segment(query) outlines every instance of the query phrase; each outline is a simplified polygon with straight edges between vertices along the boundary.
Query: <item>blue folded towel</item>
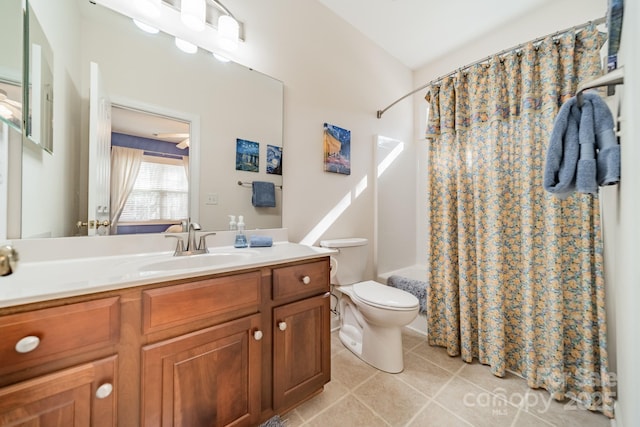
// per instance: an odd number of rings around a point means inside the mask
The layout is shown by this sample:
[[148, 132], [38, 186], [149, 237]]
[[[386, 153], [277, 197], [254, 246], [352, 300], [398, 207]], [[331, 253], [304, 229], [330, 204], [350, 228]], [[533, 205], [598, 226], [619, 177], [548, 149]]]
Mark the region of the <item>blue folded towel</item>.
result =
[[255, 236], [250, 236], [250, 247], [271, 247], [273, 243], [272, 238], [268, 236], [264, 236], [254, 235]]
[[597, 193], [598, 186], [617, 184], [620, 178], [620, 148], [614, 133], [614, 120], [608, 107], [597, 94], [583, 93], [584, 102], [582, 106], [578, 105], [576, 97], [570, 99], [562, 105], [555, 120], [547, 152], [543, 183], [545, 190], [563, 198], [575, 191], [592, 194]]
[[257, 181], [253, 181], [252, 186], [253, 193], [252, 196], [252, 205], [255, 207], [276, 207], [275, 196], [275, 186], [272, 182]]

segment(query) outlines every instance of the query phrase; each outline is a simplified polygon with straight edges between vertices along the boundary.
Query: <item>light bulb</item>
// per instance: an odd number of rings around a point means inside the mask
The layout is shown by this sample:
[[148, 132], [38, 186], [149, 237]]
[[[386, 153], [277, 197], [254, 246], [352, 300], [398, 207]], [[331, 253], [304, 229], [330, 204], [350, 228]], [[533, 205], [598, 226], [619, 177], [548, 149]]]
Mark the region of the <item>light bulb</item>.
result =
[[181, 50], [186, 53], [188, 53], [192, 54], [197, 52], [197, 46], [185, 40], [184, 40], [177, 37], [175, 39], [175, 45]]
[[181, 20], [187, 27], [195, 31], [201, 31], [205, 28], [206, 12], [206, 5], [205, 0], [182, 0], [181, 7]]
[[232, 51], [236, 49], [238, 45], [239, 35], [239, 25], [237, 21], [230, 16], [226, 15], [221, 15], [218, 20], [218, 32], [220, 40], [220, 45], [223, 49], [228, 51]]
[[148, 33], [153, 34], [157, 34], [160, 30], [157, 28], [140, 21], [133, 19], [133, 21], [138, 28]]
[[230, 59], [223, 55], [214, 52], [213, 55], [217, 60], [221, 62], [226, 63], [230, 61]]

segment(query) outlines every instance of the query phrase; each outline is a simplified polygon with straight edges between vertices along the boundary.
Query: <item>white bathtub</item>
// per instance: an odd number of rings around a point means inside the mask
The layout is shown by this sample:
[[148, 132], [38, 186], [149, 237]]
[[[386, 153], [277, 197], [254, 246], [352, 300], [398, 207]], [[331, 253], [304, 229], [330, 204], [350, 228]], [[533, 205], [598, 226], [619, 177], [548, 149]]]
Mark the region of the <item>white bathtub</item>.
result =
[[[400, 269], [379, 274], [377, 278], [378, 282], [386, 284], [388, 279], [391, 275], [397, 275], [405, 277], [409, 279], [424, 281], [426, 285], [427, 279], [427, 270], [426, 266], [418, 265], [413, 265]], [[414, 321], [406, 326], [409, 328], [417, 332], [426, 336], [427, 334], [427, 319], [425, 314], [419, 314]]]

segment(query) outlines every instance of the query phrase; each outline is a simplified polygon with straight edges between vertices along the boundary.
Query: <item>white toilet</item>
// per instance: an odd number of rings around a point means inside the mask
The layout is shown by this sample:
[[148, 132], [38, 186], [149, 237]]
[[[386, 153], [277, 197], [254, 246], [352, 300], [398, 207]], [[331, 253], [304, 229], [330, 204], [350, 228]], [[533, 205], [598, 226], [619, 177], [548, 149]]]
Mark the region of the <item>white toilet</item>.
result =
[[397, 373], [403, 371], [403, 356], [401, 328], [414, 320], [418, 314], [419, 302], [415, 296], [402, 290], [373, 281], [362, 281], [367, 263], [367, 238], [348, 238], [344, 239], [324, 240], [319, 243], [323, 247], [335, 249], [339, 252], [331, 257], [331, 282], [342, 294], [339, 304], [340, 314], [340, 327], [339, 336], [343, 344], [361, 359], [378, 369], [391, 373]]

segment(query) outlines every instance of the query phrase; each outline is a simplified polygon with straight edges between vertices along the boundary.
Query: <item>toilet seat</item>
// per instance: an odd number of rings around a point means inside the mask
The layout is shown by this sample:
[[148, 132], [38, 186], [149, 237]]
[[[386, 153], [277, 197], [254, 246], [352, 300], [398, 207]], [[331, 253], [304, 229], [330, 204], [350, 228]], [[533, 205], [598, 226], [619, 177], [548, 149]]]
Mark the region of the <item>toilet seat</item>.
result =
[[404, 311], [415, 310], [419, 305], [418, 299], [413, 295], [405, 291], [373, 281], [372, 280], [356, 283], [352, 285], [352, 295], [362, 303], [375, 307], [389, 310]]

